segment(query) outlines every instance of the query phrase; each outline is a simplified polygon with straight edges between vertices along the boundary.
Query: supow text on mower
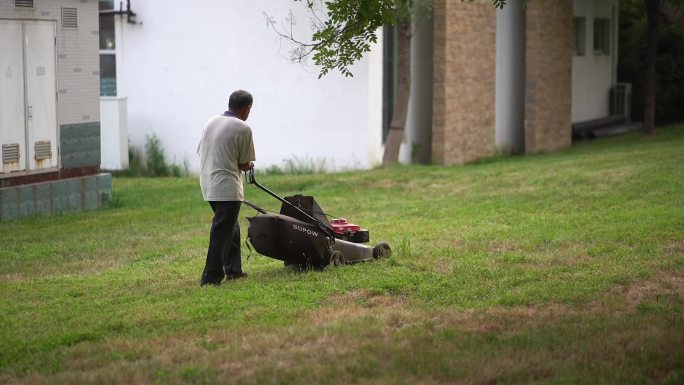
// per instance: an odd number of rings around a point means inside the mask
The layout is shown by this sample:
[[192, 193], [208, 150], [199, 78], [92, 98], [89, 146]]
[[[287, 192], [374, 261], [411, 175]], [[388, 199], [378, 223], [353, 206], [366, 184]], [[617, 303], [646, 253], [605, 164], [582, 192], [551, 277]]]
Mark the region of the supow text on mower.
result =
[[315, 237], [319, 236], [318, 235], [318, 232], [312, 230], [296, 224], [293, 224], [293, 229], [306, 233]]

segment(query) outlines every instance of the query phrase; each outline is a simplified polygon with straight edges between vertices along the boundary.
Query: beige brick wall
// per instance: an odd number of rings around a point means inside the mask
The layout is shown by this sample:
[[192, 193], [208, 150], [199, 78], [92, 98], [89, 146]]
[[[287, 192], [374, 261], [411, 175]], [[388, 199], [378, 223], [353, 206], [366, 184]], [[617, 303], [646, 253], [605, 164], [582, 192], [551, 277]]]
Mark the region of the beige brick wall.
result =
[[434, 55], [433, 128], [432, 149], [434, 162], [447, 165], [466, 163], [495, 153], [495, 98], [496, 12], [490, 1], [483, 0], [472, 3], [448, 0], [435, 0], [434, 9]]
[[573, 15], [572, 0], [536, 0], [528, 2], [527, 9], [526, 42], [525, 136], [525, 149], [527, 153], [533, 153], [557, 150], [571, 145], [571, 76], [573, 33]]
[[59, 125], [88, 122], [99, 122], [99, 89], [100, 85], [99, 52], [99, 27], [98, 0], [61, 0], [61, 5], [65, 7], [78, 8], [78, 29], [63, 28], [60, 21], [57, 28], [58, 44], [58, 66], [59, 80], [58, 85], [60, 114], [59, 119]]

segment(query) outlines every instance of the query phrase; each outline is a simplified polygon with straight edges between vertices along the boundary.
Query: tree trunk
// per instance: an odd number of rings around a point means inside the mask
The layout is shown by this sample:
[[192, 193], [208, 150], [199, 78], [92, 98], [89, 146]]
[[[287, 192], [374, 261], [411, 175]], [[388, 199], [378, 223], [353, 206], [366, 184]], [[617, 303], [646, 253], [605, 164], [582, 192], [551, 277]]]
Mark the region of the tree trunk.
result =
[[647, 42], [646, 70], [645, 85], [645, 99], [644, 132], [648, 135], [655, 136], [655, 110], [656, 88], [656, 66], [658, 35], [659, 11], [661, 0], [645, 0], [645, 5], [647, 16], [648, 25]]
[[407, 118], [410, 89], [411, 31], [411, 25], [410, 20], [397, 24], [398, 68], [398, 75], [396, 96], [390, 126], [383, 157], [383, 165], [392, 165], [398, 163], [400, 147], [403, 140]]

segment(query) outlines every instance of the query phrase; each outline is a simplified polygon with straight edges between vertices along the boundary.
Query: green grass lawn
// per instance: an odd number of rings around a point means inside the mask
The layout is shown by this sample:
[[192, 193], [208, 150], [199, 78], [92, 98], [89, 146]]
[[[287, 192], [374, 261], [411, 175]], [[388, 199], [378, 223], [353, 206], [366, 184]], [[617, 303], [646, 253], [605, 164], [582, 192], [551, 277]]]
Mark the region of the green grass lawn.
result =
[[[551, 154], [493, 159], [459, 167], [416, 166], [327, 175], [269, 175], [259, 181], [280, 194], [313, 194], [327, 211], [370, 228], [372, 243], [388, 241], [395, 252], [390, 259], [299, 274], [283, 267], [281, 262], [243, 250], [243, 264], [250, 277], [215, 287], [199, 288], [212, 216], [195, 179], [114, 179], [113, 205], [105, 210], [0, 223], [0, 383], [61, 384], [411, 384], [604, 383], [617, 384], [684, 384], [684, 126], [661, 127], [655, 139], [636, 134], [576, 144], [571, 149]], [[280, 204], [253, 186], [245, 187], [247, 200], [274, 210]], [[244, 239], [252, 209], [243, 206], [241, 218]]]

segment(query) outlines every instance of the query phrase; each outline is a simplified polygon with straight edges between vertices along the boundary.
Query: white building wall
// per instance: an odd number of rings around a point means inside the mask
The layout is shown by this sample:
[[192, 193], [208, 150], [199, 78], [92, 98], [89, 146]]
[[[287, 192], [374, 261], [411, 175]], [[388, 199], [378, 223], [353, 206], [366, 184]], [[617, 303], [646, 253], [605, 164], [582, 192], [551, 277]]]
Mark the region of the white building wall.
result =
[[[609, 94], [613, 81], [617, 55], [616, 23], [614, 8], [618, 6], [615, 0], [574, 0], [573, 7], [573, 17], [585, 17], [585, 42], [586, 52], [584, 56], [574, 55], [572, 67], [572, 123], [609, 116]], [[595, 18], [606, 18], [611, 20], [611, 46], [609, 55], [593, 52], [594, 20]]]
[[291, 9], [296, 19], [295, 32], [302, 39], [310, 38], [309, 19], [301, 2], [286, 2], [275, 0], [204, 0], [200, 2], [173, 0], [148, 0], [131, 2], [139, 24], [127, 24], [124, 17], [116, 17], [117, 94], [128, 99], [128, 129], [132, 145], [143, 146], [146, 136], [154, 132], [160, 139], [165, 149], [168, 162], [182, 163], [186, 158], [193, 172], [197, 170], [199, 160], [195, 152], [204, 125], [208, 118], [227, 109], [228, 97], [234, 89], [250, 90], [255, 99], [248, 122], [253, 128], [257, 158], [257, 169], [281, 164], [284, 159], [306, 159], [325, 164], [328, 169], [366, 168], [381, 162], [382, 73], [373, 67], [380, 66], [382, 52], [379, 46], [353, 68], [354, 78], [345, 78], [335, 72], [318, 79], [318, 68], [291, 63], [287, 59], [290, 45], [267, 27], [264, 12], [282, 24]]

